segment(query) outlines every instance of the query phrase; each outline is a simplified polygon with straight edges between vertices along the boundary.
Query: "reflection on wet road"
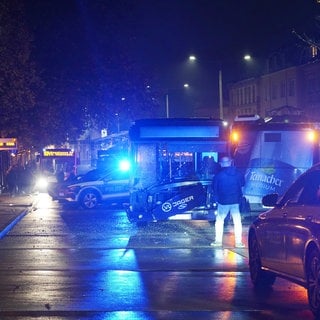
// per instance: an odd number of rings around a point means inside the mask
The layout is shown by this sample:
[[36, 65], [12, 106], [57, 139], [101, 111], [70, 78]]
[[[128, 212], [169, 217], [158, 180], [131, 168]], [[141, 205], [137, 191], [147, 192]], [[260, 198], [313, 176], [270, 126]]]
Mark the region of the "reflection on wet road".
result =
[[226, 246], [222, 249], [213, 249], [209, 245], [213, 238], [214, 226], [207, 221], [171, 221], [160, 223], [154, 223], [141, 227], [128, 223], [124, 211], [120, 209], [100, 208], [93, 212], [71, 207], [66, 209], [44, 197], [38, 204], [37, 209], [29, 214], [4, 238], [0, 242], [0, 319], [74, 319], [204, 319], [256, 319], [314, 319], [309, 309], [305, 289], [278, 278], [273, 289], [257, 292], [252, 287], [248, 270], [247, 249], [233, 249], [232, 224], [226, 227], [225, 240]]

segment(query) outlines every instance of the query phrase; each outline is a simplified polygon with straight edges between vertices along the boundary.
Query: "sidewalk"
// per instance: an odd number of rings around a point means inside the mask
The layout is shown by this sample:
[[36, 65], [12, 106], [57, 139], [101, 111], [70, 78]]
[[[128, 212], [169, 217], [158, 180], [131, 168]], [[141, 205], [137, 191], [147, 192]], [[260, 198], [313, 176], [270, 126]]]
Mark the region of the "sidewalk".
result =
[[13, 197], [8, 194], [0, 194], [0, 239], [4, 237], [13, 227], [17, 223], [32, 209], [33, 204], [33, 200], [34, 200], [32, 195], [18, 195]]

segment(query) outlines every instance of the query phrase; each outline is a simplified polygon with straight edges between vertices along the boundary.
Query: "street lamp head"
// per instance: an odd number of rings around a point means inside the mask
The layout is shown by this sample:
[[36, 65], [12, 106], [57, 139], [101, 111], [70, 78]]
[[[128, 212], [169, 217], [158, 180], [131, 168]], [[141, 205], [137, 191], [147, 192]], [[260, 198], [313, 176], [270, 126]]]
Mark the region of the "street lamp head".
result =
[[196, 61], [197, 60], [195, 55], [190, 55], [189, 57], [189, 61]]
[[244, 60], [249, 61], [252, 59], [251, 55], [247, 54], [245, 55], [244, 56]]
[[189, 85], [190, 84], [186, 83], [182, 86], [185, 88], [189, 88]]

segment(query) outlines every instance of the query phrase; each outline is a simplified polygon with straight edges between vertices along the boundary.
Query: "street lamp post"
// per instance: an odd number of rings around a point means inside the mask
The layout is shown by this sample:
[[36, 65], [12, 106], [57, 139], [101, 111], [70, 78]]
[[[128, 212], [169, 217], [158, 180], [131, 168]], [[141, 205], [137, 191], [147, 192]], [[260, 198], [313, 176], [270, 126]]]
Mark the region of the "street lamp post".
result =
[[222, 75], [222, 71], [220, 68], [219, 73], [219, 113], [220, 119], [223, 119], [223, 82]]
[[[169, 89], [165, 96], [166, 112], [166, 118], [169, 118], [170, 116], [170, 112], [169, 97], [169, 91], [170, 91]], [[189, 84], [187, 83], [186, 83], [182, 86], [185, 88], [189, 88]], [[173, 90], [179, 90], [177, 89], [170, 89]]]
[[120, 131], [120, 117], [119, 113], [115, 113], [115, 115], [117, 123], [117, 133], [121, 132]]
[[169, 110], [169, 93], [167, 93], [165, 97], [166, 101], [166, 118], [169, 118], [170, 117]]
[[[224, 114], [224, 110], [223, 92], [223, 81], [222, 70], [220, 67], [218, 74], [218, 87], [219, 105], [219, 115], [220, 119], [223, 119]], [[196, 56], [194, 55], [190, 55], [189, 57], [189, 61], [193, 62], [197, 60]], [[251, 56], [249, 54], [245, 54], [243, 58], [244, 60], [249, 61], [251, 60]]]

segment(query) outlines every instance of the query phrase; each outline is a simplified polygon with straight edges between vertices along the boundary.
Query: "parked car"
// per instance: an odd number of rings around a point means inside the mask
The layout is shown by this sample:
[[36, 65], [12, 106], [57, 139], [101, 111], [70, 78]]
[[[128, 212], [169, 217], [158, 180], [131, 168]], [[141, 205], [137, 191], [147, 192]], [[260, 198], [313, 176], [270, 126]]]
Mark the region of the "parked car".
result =
[[250, 275], [254, 286], [258, 287], [271, 286], [277, 277], [282, 277], [303, 286], [307, 289], [309, 305], [311, 310], [316, 318], [320, 318], [320, 188], [320, 164], [317, 164], [303, 174], [294, 182], [283, 196], [279, 200], [277, 194], [270, 194], [263, 197], [262, 202], [264, 206], [273, 207], [273, 208], [259, 215], [249, 228], [248, 241]]
[[93, 170], [81, 176], [77, 176], [70, 182], [65, 181], [59, 184], [52, 185], [48, 188], [48, 192], [52, 199], [62, 202], [72, 203], [76, 203], [87, 209], [94, 209], [98, 204], [105, 203], [119, 203], [128, 202], [129, 198], [129, 181], [128, 172], [124, 172], [120, 170], [114, 170], [105, 172], [98, 170]]

